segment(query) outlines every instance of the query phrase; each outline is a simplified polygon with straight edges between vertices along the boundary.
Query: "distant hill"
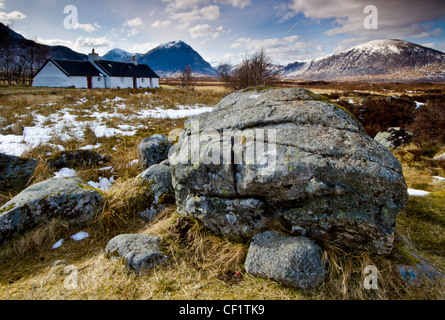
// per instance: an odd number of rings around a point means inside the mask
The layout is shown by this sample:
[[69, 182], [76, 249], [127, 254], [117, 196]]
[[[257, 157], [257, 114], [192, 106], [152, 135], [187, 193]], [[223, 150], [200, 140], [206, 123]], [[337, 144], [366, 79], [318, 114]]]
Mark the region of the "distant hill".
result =
[[182, 41], [173, 41], [161, 45], [138, 57], [138, 63], [143, 63], [148, 64], [160, 77], [171, 77], [179, 75], [187, 66], [191, 66], [192, 72], [195, 76], [216, 76], [216, 70], [206, 61], [189, 45]]
[[17, 56], [21, 52], [22, 52], [31, 47], [36, 47], [42, 52], [46, 52], [46, 58], [64, 59], [75, 60], [87, 60], [87, 55], [79, 53], [67, 47], [63, 46], [48, 46], [43, 44], [37, 43], [33, 40], [29, 40], [25, 38], [8, 27], [1, 23], [0, 24], [0, 33], [3, 41], [7, 41], [9, 49], [13, 49], [17, 52]]
[[391, 39], [382, 39], [368, 42], [338, 53], [332, 54], [322, 58], [306, 61], [295, 62], [286, 66], [283, 70], [283, 77], [310, 80], [352, 80], [395, 81], [445, 81], [445, 53], [406, 41]]
[[133, 54], [124, 50], [117, 48], [116, 48], [109, 51], [103, 56], [100, 58], [103, 60], [121, 62], [130, 62], [133, 56], [138, 55], [142, 55], [140, 54]]

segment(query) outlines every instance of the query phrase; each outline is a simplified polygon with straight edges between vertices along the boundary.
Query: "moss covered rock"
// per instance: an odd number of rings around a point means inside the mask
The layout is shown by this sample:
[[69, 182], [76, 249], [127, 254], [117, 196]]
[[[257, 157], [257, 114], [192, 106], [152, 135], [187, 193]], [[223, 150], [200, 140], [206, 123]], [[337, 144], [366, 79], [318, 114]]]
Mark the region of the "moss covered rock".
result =
[[[222, 99], [211, 112], [199, 115], [188, 120], [174, 152], [169, 159], [171, 166], [177, 204], [180, 213], [197, 217], [213, 231], [228, 237], [247, 239], [264, 230], [265, 224], [282, 225], [292, 234], [333, 242], [342, 246], [384, 254], [390, 252], [393, 246], [396, 215], [406, 204], [408, 196], [401, 165], [389, 151], [366, 134], [361, 124], [348, 112], [324, 98], [304, 89], [299, 88], [258, 90], [254, 89], [236, 92]], [[260, 210], [245, 210], [242, 199], [258, 200]], [[224, 232], [236, 227], [242, 228], [236, 232]], [[225, 202], [224, 214], [220, 212]], [[256, 217], [262, 209], [261, 218]]]
[[167, 159], [168, 157], [170, 147], [174, 144], [165, 136], [160, 134], [157, 134], [144, 139], [138, 146], [138, 155], [139, 163], [141, 170], [145, 170], [151, 167], [152, 165], [157, 164]]
[[7, 191], [11, 190], [16, 191], [21, 191], [26, 188], [31, 179], [38, 164], [37, 160], [33, 159], [27, 159], [4, 154], [0, 153], [0, 191]]
[[75, 178], [66, 178], [58, 179], [54, 178], [31, 186], [24, 190], [10, 201], [0, 208], [0, 245], [9, 239], [15, 236], [31, 230], [40, 225], [47, 223], [50, 219], [59, 217], [73, 224], [80, 224], [89, 221], [94, 215], [102, 210], [104, 199], [100, 191], [90, 187], [79, 179]]

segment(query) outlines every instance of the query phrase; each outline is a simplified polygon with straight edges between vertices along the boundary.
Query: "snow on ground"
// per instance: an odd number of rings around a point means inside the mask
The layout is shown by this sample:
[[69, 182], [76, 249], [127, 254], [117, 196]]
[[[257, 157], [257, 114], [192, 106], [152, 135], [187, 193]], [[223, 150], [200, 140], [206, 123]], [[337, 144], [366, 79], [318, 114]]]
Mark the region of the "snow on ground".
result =
[[80, 241], [90, 236], [89, 235], [87, 232], [80, 231], [82, 232], [79, 232], [71, 236], [70, 238], [75, 241]]
[[138, 113], [140, 117], [145, 118], [151, 118], [172, 119], [176, 119], [190, 117], [206, 112], [210, 112], [214, 109], [211, 107], [202, 107], [196, 106], [192, 107], [188, 106], [177, 106], [178, 109], [167, 109], [157, 108], [154, 110], [143, 110]]
[[100, 177], [98, 182], [89, 181], [88, 184], [89, 185], [94, 188], [102, 191], [106, 191], [109, 190], [114, 182], [114, 178], [112, 177], [109, 179]]
[[[48, 144], [53, 137], [59, 138], [64, 141], [74, 138], [81, 139], [84, 137], [84, 131], [87, 127], [91, 129], [98, 138], [103, 137], [109, 137], [118, 135], [129, 136], [135, 135], [138, 129], [148, 127], [141, 125], [137, 127], [129, 125], [128, 122], [135, 119], [146, 119], [150, 118], [173, 119], [186, 118], [210, 111], [214, 108], [199, 106], [201, 105], [187, 106], [178, 105], [176, 109], [165, 109], [159, 106], [154, 110], [142, 110], [133, 114], [125, 115], [117, 112], [126, 105], [120, 105], [107, 112], [92, 111], [99, 106], [94, 106], [85, 111], [85, 115], [79, 116], [72, 114], [75, 110], [67, 108], [62, 109], [47, 117], [32, 111], [34, 119], [34, 126], [25, 127], [22, 135], [0, 135], [0, 153], [3, 153], [16, 156], [20, 156], [28, 150], [34, 148], [40, 144]], [[105, 122], [111, 119], [116, 123], [116, 128], [107, 126]], [[108, 102], [125, 101], [124, 99], [117, 97]], [[86, 102], [86, 98], [82, 98], [77, 104], [82, 104]], [[88, 146], [83, 149], [93, 149], [99, 146]], [[63, 147], [56, 145], [52, 145], [62, 151]], [[88, 117], [88, 121], [82, 121], [82, 117]], [[147, 124], [151, 123], [147, 120]]]
[[425, 196], [429, 194], [430, 192], [425, 191], [421, 190], [413, 189], [408, 189], [408, 194], [411, 196]]
[[61, 178], [72, 177], [76, 177], [77, 172], [73, 169], [67, 168], [63, 168], [54, 174], [55, 176], [55, 178]]
[[415, 110], [417, 110], [422, 106], [426, 104], [424, 103], [415, 101], [415, 105], [416, 104]]

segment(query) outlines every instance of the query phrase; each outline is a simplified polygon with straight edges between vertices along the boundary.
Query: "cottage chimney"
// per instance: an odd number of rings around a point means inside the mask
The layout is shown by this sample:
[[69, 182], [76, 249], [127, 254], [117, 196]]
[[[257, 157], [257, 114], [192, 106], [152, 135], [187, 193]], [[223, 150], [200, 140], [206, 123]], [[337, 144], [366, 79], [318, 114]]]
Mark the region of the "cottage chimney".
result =
[[134, 65], [138, 65], [137, 59], [136, 56], [132, 56], [132, 62]]
[[91, 52], [88, 56], [88, 61], [92, 63], [99, 60], [99, 55], [95, 53], [94, 47], [92, 50], [92, 54]]

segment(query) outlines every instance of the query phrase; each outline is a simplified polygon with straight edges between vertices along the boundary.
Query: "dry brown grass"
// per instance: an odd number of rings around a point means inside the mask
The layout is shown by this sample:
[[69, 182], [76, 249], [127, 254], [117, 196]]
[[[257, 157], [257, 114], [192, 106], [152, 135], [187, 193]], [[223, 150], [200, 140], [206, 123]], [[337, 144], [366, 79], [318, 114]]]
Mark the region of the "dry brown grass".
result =
[[[88, 145], [102, 144], [96, 151], [112, 157], [113, 173], [86, 168], [77, 172], [83, 179], [96, 181], [100, 177], [114, 176], [117, 180], [112, 189], [104, 193], [106, 204], [103, 212], [87, 225], [70, 226], [62, 220], [55, 220], [10, 242], [6, 247], [0, 248], [0, 299], [191, 299], [280, 299], [444, 299], [445, 287], [444, 281], [426, 281], [418, 286], [408, 286], [393, 272], [396, 264], [409, 264], [412, 260], [403, 246], [408, 243], [421, 258], [432, 264], [440, 271], [445, 272], [444, 231], [445, 200], [444, 196], [445, 182], [434, 182], [432, 175], [445, 176], [444, 167], [432, 160], [431, 152], [425, 146], [411, 145], [394, 152], [403, 165], [405, 177], [409, 187], [434, 192], [429, 196], [410, 199], [407, 207], [399, 214], [396, 225], [397, 239], [395, 250], [389, 256], [373, 256], [366, 253], [355, 253], [327, 244], [325, 258], [328, 262], [329, 273], [326, 282], [319, 288], [305, 292], [285, 287], [273, 281], [250, 276], [245, 272], [243, 264], [249, 245], [234, 243], [214, 235], [195, 220], [178, 216], [174, 206], [170, 206], [151, 222], [139, 218], [137, 213], [148, 206], [147, 187], [139, 185], [135, 179], [140, 170], [137, 164], [129, 165], [132, 160], [137, 159], [136, 147], [143, 138], [158, 133], [168, 134], [171, 129], [183, 127], [184, 119], [173, 120], [161, 119], [139, 119], [129, 123], [135, 126], [142, 124], [148, 127], [138, 131], [135, 136], [98, 137], [86, 126], [84, 139], [65, 141], [53, 141], [71, 150]], [[73, 114], [91, 122], [89, 109], [97, 105], [96, 112], [115, 111], [117, 102], [102, 103], [107, 99], [124, 98], [129, 107], [120, 111], [124, 116], [139, 110], [163, 105], [173, 108], [181, 104], [193, 105], [197, 103], [212, 105], [219, 101], [223, 93], [206, 90], [221, 84], [206, 83], [195, 90], [186, 91], [173, 88], [150, 91], [151, 95], [144, 95], [145, 90], [83, 90], [61, 89], [0, 92], [6, 104], [15, 106], [18, 113], [25, 114], [32, 100], [39, 104], [56, 103], [51, 106], [32, 105], [32, 110], [45, 116], [68, 106], [74, 110]], [[163, 251], [170, 256], [167, 262], [141, 274], [127, 270], [120, 260], [104, 258], [104, 249], [110, 238], [123, 233], [153, 234], [160, 237]], [[371, 90], [391, 94], [408, 90], [429, 90], [427, 86], [399, 87], [388, 84], [377, 84], [372, 87], [355, 84], [308, 85], [319, 90], [338, 92], [358, 90]], [[46, 158], [57, 151], [48, 144], [30, 150], [26, 155], [40, 160], [32, 184], [52, 177], [53, 173], [45, 164]], [[366, 290], [363, 286], [363, 267], [374, 264], [379, 270], [379, 290]], [[79, 286], [76, 290], [64, 288], [67, 264], [77, 267]], [[79, 242], [68, 240], [56, 251], [50, 247], [60, 239], [67, 239], [79, 230], [89, 232], [89, 238]], [[11, 121], [20, 121], [12, 109], [3, 108], [0, 115]], [[0, 193], [0, 204], [10, 199], [14, 194]], [[88, 100], [81, 106], [75, 105], [82, 97]], [[66, 262], [54, 266], [59, 259]], [[109, 125], [118, 125], [113, 121]]]

